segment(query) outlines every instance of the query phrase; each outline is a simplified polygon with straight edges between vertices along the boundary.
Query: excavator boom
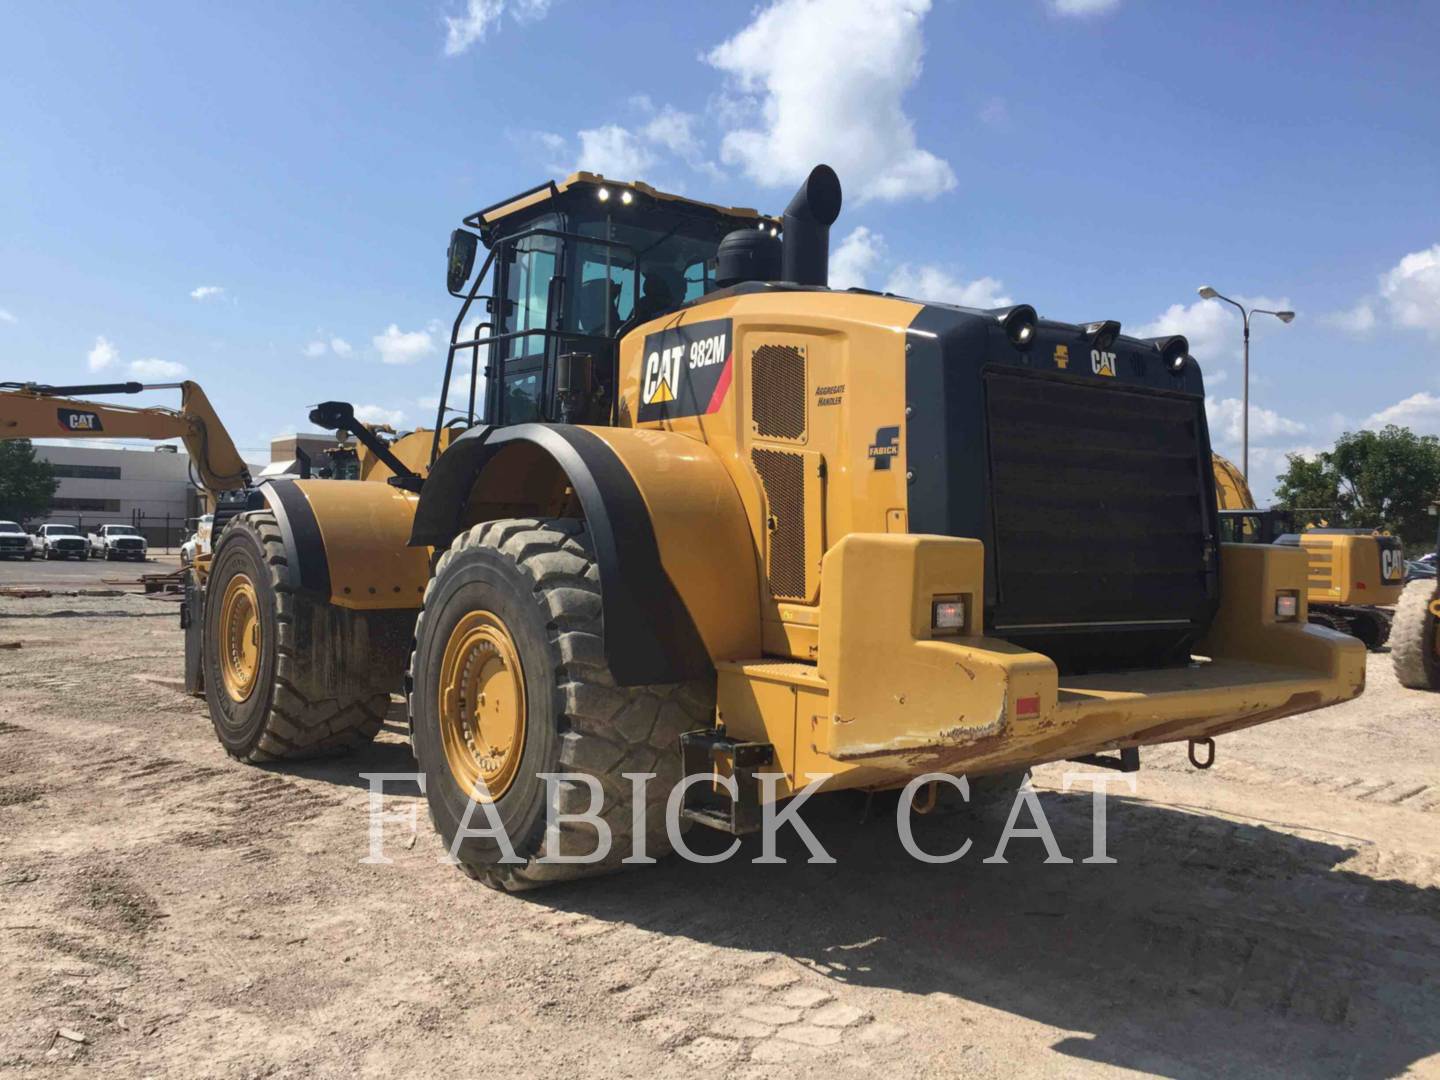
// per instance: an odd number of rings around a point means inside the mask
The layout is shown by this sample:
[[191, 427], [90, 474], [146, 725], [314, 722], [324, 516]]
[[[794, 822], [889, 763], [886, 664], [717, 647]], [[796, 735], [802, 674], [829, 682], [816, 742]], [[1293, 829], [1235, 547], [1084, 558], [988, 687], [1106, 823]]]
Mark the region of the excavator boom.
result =
[[[242, 488], [249, 483], [250, 475], [231, 438], [199, 384], [189, 381], [165, 384], [130, 383], [53, 386], [34, 384], [0, 384], [0, 439], [27, 438], [135, 438], [158, 440], [178, 438], [184, 443], [203, 487], [212, 492]], [[160, 407], [136, 408], [88, 400], [70, 395], [130, 393], [161, 389], [180, 389], [182, 406], [177, 410]]]

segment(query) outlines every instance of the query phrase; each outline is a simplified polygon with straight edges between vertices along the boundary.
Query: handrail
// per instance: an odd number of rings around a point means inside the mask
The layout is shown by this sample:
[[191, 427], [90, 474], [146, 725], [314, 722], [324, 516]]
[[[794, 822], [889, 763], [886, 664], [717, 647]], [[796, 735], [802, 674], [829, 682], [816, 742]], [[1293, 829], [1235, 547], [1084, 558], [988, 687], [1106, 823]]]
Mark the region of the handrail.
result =
[[[469, 398], [469, 419], [474, 422], [474, 404], [479, 347], [535, 335], [559, 338], [610, 341], [613, 337], [553, 329], [545, 327], [459, 341], [458, 334], [474, 301], [479, 298], [479, 287], [494, 270], [497, 256], [503, 248], [533, 237], [543, 237], [575, 241], [626, 251], [632, 256], [633, 265], [627, 268], [632, 277], [632, 292], [639, 300], [639, 253], [632, 244], [568, 231], [534, 227], [497, 241], [474, 278], [454, 321], [439, 398], [430, 458], [432, 467], [439, 454], [440, 433], [443, 428], [456, 351], [467, 348], [472, 350], [472, 374]], [[544, 184], [479, 213], [480, 215], [544, 188]], [[477, 330], [492, 327], [495, 323], [488, 321], [477, 324]], [[562, 291], [559, 307], [563, 310], [564, 296]], [[487, 380], [492, 366], [487, 362]], [[459, 297], [463, 294], [451, 291], [451, 295]], [[547, 321], [555, 316], [547, 311]], [[471, 218], [466, 218], [464, 224], [471, 225]], [[498, 297], [503, 306], [505, 297]], [[556, 274], [563, 281], [565, 275]]]

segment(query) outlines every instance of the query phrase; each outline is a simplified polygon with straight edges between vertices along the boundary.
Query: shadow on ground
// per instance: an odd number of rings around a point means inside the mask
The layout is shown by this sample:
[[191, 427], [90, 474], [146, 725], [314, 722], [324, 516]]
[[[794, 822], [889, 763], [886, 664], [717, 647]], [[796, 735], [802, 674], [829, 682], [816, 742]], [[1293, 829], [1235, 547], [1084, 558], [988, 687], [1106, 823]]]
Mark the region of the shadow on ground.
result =
[[[1091, 850], [1090, 796], [1045, 794], [1041, 801], [1070, 865], [1046, 865], [1040, 840], [1012, 840], [1007, 865], [984, 864], [998, 840], [998, 821], [983, 827], [967, 816], [920, 820], [915, 837], [929, 851], [949, 850], [970, 834], [976, 845], [960, 862], [942, 866], [919, 864], [900, 848], [892, 815], [855, 827], [854, 804], [838, 800], [809, 817], [835, 865], [810, 865], [798, 840], [781, 844], [787, 865], [753, 865], [759, 844], [750, 838], [727, 864], [706, 867], [673, 860], [647, 871], [527, 895], [532, 902], [734, 949], [786, 954], [841, 982], [953, 998], [957, 1025], [965, 1025], [972, 1002], [1076, 1033], [1054, 1043], [1057, 1052], [1106, 1064], [1176, 1076], [1304, 1072], [1353, 1076], [1392, 1076], [1440, 1050], [1440, 892], [1345, 870], [1358, 844], [1314, 839], [1140, 802], [1111, 799], [1109, 852], [1116, 865], [1083, 865]], [[728, 838], [693, 834], [696, 847], [721, 851]]]

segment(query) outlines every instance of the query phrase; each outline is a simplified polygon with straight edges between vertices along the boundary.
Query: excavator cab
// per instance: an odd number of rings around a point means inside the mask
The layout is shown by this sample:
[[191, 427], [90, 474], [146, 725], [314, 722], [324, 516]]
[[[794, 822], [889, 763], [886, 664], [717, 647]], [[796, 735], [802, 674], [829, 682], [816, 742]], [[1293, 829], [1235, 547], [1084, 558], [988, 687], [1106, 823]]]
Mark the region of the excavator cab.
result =
[[[536, 421], [614, 423], [617, 342], [629, 329], [707, 295], [716, 287], [716, 257], [723, 238], [742, 229], [777, 233], [779, 223], [750, 209], [720, 207], [664, 194], [642, 183], [619, 184], [596, 174], [576, 173], [560, 183], [550, 182], [471, 215], [452, 236], [449, 258], [449, 291], [465, 301], [454, 323], [436, 426], [508, 425]], [[479, 242], [489, 250], [479, 273], [470, 274]], [[477, 402], [475, 389], [484, 375], [485, 398]], [[469, 394], [451, 395], [456, 384]]]

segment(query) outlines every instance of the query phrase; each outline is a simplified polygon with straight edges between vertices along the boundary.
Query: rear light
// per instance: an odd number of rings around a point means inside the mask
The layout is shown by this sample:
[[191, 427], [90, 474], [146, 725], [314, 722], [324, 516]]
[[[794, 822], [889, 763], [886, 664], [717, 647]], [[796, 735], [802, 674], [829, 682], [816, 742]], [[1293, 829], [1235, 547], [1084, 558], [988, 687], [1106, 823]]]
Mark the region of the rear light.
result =
[[1040, 715], [1040, 697], [1037, 695], [1018, 698], [1016, 702], [1017, 717], [1034, 717]]
[[931, 624], [932, 634], [960, 634], [964, 632], [966, 620], [966, 601], [964, 597], [935, 598], [932, 603], [932, 620]]
[[1298, 621], [1299, 609], [1299, 592], [1286, 590], [1277, 593], [1275, 604], [1275, 613], [1278, 621]]

